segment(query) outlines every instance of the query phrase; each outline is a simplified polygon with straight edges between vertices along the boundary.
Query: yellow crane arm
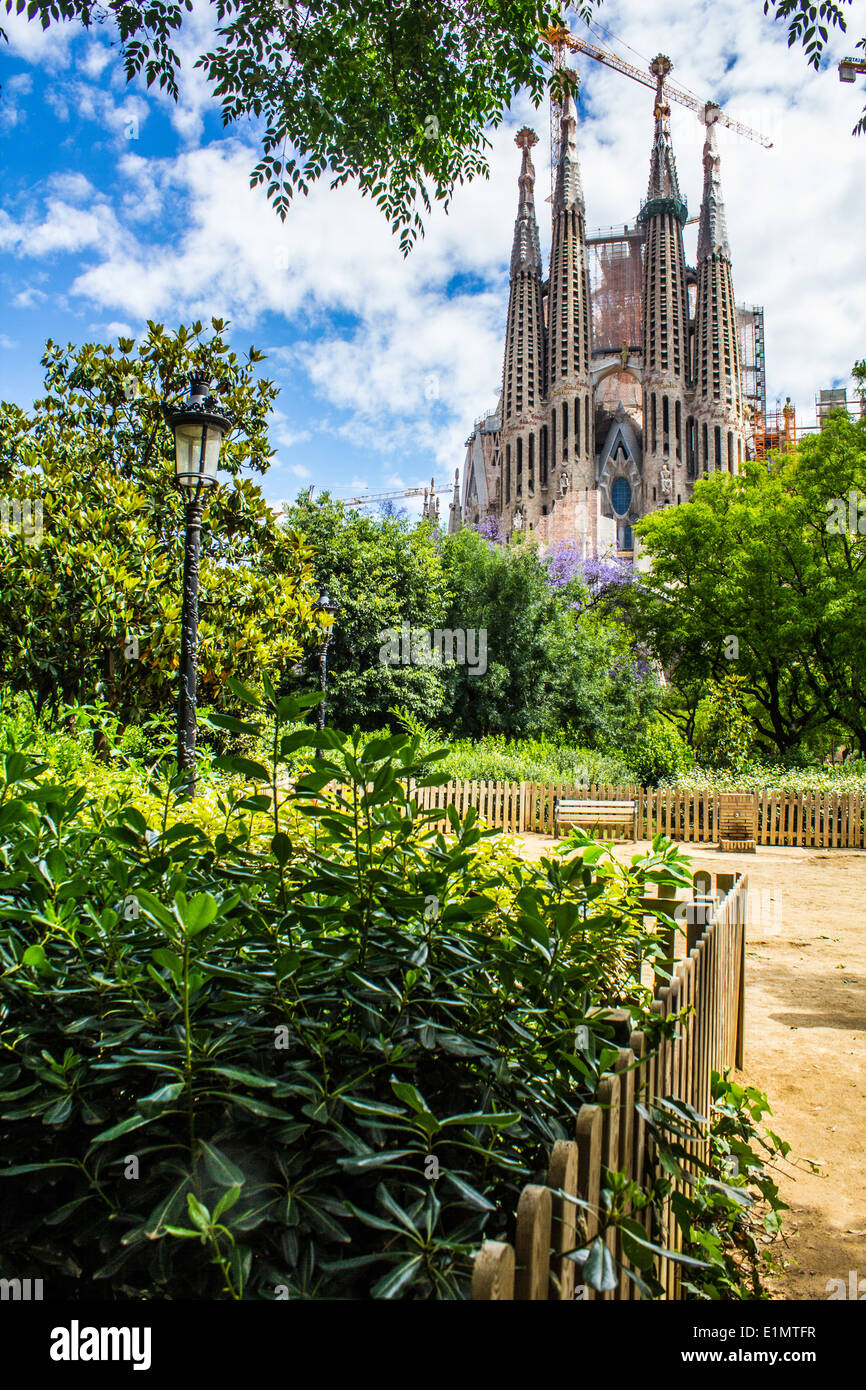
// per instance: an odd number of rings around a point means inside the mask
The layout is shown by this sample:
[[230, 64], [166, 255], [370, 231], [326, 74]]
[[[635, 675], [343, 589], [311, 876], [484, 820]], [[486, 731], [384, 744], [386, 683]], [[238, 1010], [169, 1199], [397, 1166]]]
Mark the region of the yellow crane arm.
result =
[[[555, 67], [561, 66], [561, 57], [563, 45], [574, 51], [580, 52], [652, 89], [656, 88], [656, 78], [613, 53], [609, 52], [586, 40], [575, 36], [564, 29], [551, 28], [544, 33], [553, 50]], [[668, 97], [693, 110], [705, 119], [708, 109], [714, 111], [716, 122], [732, 130], [737, 134], [760, 144], [765, 148], [772, 148], [773, 142], [758, 132], [726, 115], [714, 102], [702, 103], [700, 99], [666, 82], [663, 90]]]

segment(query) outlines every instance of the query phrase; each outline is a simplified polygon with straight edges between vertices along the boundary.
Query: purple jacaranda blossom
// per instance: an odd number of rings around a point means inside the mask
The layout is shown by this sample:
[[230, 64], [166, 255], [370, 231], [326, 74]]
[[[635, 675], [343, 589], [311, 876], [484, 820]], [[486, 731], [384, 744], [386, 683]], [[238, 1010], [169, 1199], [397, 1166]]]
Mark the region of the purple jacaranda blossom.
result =
[[489, 514], [478, 521], [476, 532], [484, 539], [491, 543], [503, 545], [505, 538], [504, 530], [501, 518], [494, 515]]
[[548, 572], [548, 583], [552, 589], [560, 588], [576, 580], [595, 598], [612, 588], [622, 587], [633, 582], [635, 570], [632, 564], [613, 555], [596, 553], [583, 558], [576, 540], [566, 540], [552, 546], [546, 557]]

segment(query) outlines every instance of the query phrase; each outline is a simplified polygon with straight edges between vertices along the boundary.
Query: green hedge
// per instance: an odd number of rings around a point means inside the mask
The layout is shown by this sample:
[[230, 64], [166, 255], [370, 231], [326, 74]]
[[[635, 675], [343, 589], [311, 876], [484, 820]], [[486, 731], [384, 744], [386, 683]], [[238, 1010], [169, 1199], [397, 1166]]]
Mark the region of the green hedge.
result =
[[[406, 793], [408, 778], [423, 776], [418, 738], [349, 739], [328, 732], [325, 758], [290, 793], [282, 789], [287, 762], [309, 754], [322, 737], [302, 724], [303, 703], [235, 690], [254, 707], [249, 718], [216, 718], [225, 733], [256, 741], [266, 720], [274, 730], [275, 763], [225, 757], [206, 817], [167, 798], [165, 807], [101, 787], [97, 795], [55, 778], [24, 752], [6, 749], [0, 783], [0, 1274], [43, 1278], [50, 1298], [461, 1298], [467, 1294], [472, 1254], [484, 1236], [504, 1237], [522, 1185], [546, 1169], [551, 1143], [573, 1133], [574, 1115], [614, 1056], [604, 1010], [625, 1003], [652, 1039], [659, 1031], [637, 968], [659, 952], [639, 903], [649, 884], [687, 882], [686, 859], [663, 841], [627, 867], [579, 832], [551, 860], [524, 864], [480, 831], [472, 812], [447, 837], [433, 832]], [[345, 800], [322, 801], [321, 790], [334, 777], [351, 788]]]

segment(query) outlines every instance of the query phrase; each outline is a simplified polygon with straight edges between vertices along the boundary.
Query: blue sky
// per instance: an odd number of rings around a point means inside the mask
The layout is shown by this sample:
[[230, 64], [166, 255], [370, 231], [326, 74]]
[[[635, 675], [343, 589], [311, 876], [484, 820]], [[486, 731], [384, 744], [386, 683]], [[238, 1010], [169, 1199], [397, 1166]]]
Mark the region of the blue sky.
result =
[[[20, 17], [3, 18], [11, 43], [0, 50], [0, 144], [4, 174], [0, 203], [0, 392], [26, 406], [41, 389], [39, 360], [46, 337], [75, 342], [138, 334], [148, 317], [170, 325], [212, 315], [228, 318], [236, 351], [253, 344], [269, 356], [262, 369], [282, 388], [272, 434], [277, 456], [264, 487], [271, 500], [292, 497], [310, 483], [342, 493], [413, 485], [453, 477], [474, 419], [496, 403], [519, 161], [513, 134], [526, 121], [536, 128], [537, 201], [543, 244], [547, 248], [547, 114], [518, 99], [504, 126], [492, 134], [491, 179], [459, 190], [448, 216], [436, 208], [423, 243], [404, 261], [380, 214], [352, 189], [318, 188], [280, 223], [247, 179], [257, 157], [254, 130], [246, 125], [224, 132], [216, 104], [191, 63], [207, 44], [208, 7], [199, 5], [180, 46], [185, 65], [180, 104], [126, 82], [106, 34], [64, 24], [46, 35]], [[618, 37], [614, 47], [639, 66], [661, 49], [675, 60], [674, 79], [775, 140], [772, 152], [722, 131], [720, 141], [737, 299], [766, 306], [769, 402], [789, 394], [808, 418], [818, 387], [845, 384], [852, 361], [866, 354], [866, 283], [862, 269], [862, 228], [866, 222], [866, 142], [849, 136], [863, 101], [862, 87], [841, 86], [833, 66], [815, 75], [762, 13], [761, 1], [618, 0], [602, 5], [598, 18]], [[589, 224], [601, 226], [633, 219], [645, 190], [652, 128], [652, 93], [582, 58], [581, 154]], [[674, 105], [672, 129], [683, 191], [694, 213], [700, 199], [702, 129], [693, 113]], [[833, 58], [853, 49], [854, 35], [833, 41]]]

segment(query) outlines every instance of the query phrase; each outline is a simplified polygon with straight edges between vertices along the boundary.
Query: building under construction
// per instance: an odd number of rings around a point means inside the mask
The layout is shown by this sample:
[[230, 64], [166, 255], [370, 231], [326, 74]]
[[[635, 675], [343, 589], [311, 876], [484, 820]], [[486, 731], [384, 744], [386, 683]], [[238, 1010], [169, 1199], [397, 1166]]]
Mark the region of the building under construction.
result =
[[633, 223], [588, 233], [577, 141], [577, 112], [571, 95], [558, 106], [550, 270], [544, 276], [534, 202], [533, 131], [524, 127], [515, 138], [521, 153], [501, 394], [497, 409], [477, 421], [469, 438], [462, 487], [456, 486], [448, 527], [486, 524], [504, 539], [516, 530], [532, 530], [542, 542], [573, 540], [583, 552], [609, 548], [632, 550], [632, 524], [650, 510], [687, 501], [696, 479], [714, 470], [736, 471], [753, 450], [755, 421], [767, 424], [763, 310], [736, 306], [715, 124], [733, 124], [711, 103], [705, 109], [704, 175], [696, 267], [687, 265], [682, 236], [689, 214], [680, 189], [672, 144], [665, 84], [671, 63], [661, 55], [651, 66], [655, 103], [648, 192]]

